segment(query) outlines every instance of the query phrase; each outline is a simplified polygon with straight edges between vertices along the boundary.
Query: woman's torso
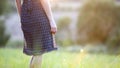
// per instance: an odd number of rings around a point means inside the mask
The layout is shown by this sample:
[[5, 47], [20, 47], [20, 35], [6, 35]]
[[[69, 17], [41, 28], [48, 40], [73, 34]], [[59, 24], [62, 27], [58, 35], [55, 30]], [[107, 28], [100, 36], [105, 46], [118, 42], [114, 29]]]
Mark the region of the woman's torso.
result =
[[21, 12], [21, 18], [22, 22], [32, 22], [30, 21], [38, 22], [39, 21], [40, 22], [44, 20], [43, 18], [47, 18], [47, 16], [45, 12], [44, 8], [43, 8], [41, 3], [40, 0], [23, 0], [22, 6], [21, 9], [22, 9]]

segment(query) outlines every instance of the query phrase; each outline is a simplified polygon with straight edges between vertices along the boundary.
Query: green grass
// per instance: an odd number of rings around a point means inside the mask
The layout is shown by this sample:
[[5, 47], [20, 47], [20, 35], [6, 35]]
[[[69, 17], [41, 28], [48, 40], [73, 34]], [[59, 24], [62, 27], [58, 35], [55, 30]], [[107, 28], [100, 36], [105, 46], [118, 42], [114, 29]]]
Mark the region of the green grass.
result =
[[[87, 52], [73, 53], [60, 51], [54, 52], [56, 51], [48, 53], [47, 53], [43, 55], [43, 57], [42, 68], [120, 68], [120, 55], [116, 56], [112, 55], [98, 54], [88, 54]], [[30, 56], [27, 56], [22, 53], [22, 49], [10, 49], [6, 48], [6, 49], [1, 48], [0, 51], [0, 68], [28, 68], [29, 66], [29, 62], [31, 58]]]

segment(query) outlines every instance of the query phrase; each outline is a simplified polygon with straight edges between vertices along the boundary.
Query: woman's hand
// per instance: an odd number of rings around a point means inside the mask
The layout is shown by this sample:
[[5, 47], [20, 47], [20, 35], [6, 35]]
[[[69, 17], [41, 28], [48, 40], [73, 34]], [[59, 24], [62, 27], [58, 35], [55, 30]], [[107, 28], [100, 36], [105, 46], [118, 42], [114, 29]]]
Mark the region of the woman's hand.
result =
[[57, 27], [55, 23], [55, 21], [51, 21], [50, 23], [51, 29], [52, 34], [55, 34], [57, 31]]
[[51, 30], [52, 34], [55, 34], [57, 31], [57, 27], [53, 17], [51, 9], [49, 0], [40, 0], [43, 7], [50, 21]]

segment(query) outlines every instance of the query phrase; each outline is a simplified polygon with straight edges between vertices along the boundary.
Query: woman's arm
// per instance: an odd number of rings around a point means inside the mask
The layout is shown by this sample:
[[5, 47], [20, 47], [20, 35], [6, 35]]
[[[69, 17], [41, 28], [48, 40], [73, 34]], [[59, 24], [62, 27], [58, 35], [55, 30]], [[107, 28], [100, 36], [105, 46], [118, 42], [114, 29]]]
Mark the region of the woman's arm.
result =
[[16, 0], [16, 5], [19, 15], [21, 14], [21, 0]]
[[57, 29], [57, 27], [54, 19], [52, 13], [49, 0], [41, 0], [42, 5], [49, 19], [51, 27], [51, 31], [54, 33], [56, 33]]

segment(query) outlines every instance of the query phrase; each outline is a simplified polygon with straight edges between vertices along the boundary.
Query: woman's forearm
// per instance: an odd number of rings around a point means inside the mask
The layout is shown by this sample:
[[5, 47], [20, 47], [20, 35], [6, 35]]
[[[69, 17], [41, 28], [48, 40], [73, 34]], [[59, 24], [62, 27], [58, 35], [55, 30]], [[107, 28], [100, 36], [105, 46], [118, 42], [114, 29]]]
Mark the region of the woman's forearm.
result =
[[19, 15], [21, 14], [21, 0], [16, 0], [16, 5]]
[[50, 24], [54, 26], [56, 26], [56, 24], [53, 17], [52, 12], [50, 5], [50, 4], [49, 0], [41, 0], [42, 5], [50, 21]]

